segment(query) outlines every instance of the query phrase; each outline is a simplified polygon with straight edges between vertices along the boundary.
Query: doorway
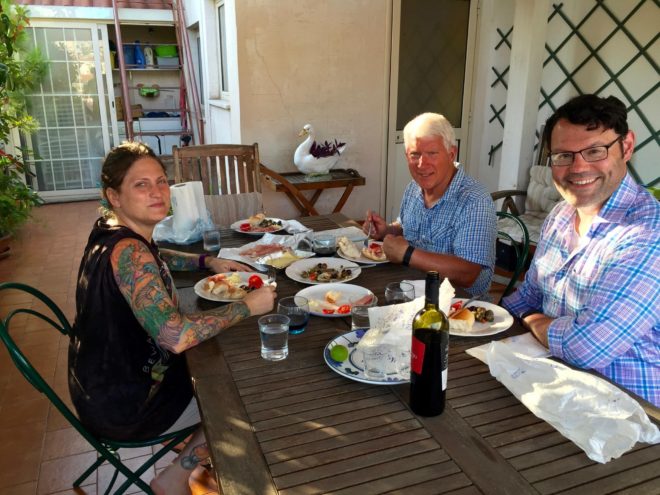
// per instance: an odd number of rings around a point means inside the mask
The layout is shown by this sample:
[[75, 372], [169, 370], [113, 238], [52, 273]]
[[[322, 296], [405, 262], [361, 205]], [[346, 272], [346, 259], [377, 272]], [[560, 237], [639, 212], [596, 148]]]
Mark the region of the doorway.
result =
[[394, 0], [391, 59], [387, 176], [386, 180], [385, 217], [389, 223], [397, 218], [403, 193], [410, 179], [403, 142], [403, 129], [406, 123], [420, 113], [435, 112], [445, 115], [454, 127], [458, 144], [458, 162], [467, 152], [472, 70], [477, 24], [477, 0]]
[[113, 100], [107, 32], [106, 25], [83, 23], [60, 24], [35, 22], [28, 32], [30, 43], [38, 48], [49, 64], [47, 73], [36, 92], [26, 95], [29, 113], [39, 122], [39, 129], [33, 135], [21, 136], [21, 145], [29, 150], [27, 162], [37, 179], [32, 185], [46, 202], [87, 199], [99, 196], [100, 171], [102, 160], [117, 138], [111, 139], [110, 131], [117, 128], [114, 112], [109, 112], [108, 102]]

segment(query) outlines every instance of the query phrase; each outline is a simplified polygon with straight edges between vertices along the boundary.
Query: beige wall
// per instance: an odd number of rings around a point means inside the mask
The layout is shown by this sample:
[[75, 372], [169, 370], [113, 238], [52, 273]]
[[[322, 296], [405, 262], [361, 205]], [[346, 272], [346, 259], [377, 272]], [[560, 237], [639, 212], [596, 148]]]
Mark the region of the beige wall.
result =
[[[241, 142], [246, 143], [259, 142], [262, 163], [277, 171], [294, 171], [293, 154], [301, 139], [297, 134], [306, 122], [313, 125], [320, 141], [336, 139], [349, 143], [336, 168], [356, 168], [366, 179], [366, 186], [355, 189], [343, 211], [351, 217], [361, 218], [368, 207], [378, 209], [384, 200], [382, 173], [386, 166], [385, 129], [387, 115], [388, 70], [389, 58], [389, 3], [381, 0], [332, 0], [321, 2], [293, 0], [242, 0], [236, 3], [239, 79], [240, 84]], [[266, 192], [264, 198], [267, 214], [289, 218], [298, 214], [284, 194]], [[330, 212], [340, 195], [339, 189], [324, 192], [317, 204], [321, 213]]]

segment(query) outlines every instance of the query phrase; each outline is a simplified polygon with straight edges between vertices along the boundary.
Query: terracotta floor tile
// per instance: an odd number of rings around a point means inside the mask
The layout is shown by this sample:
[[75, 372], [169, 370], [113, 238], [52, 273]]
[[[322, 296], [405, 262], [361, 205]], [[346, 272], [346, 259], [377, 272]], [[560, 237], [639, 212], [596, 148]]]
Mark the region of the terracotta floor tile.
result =
[[35, 482], [23, 483], [25, 484], [16, 485], [4, 488], [0, 488], [0, 495], [35, 495], [37, 488], [37, 483]]
[[71, 427], [58, 430], [46, 432], [44, 446], [42, 457], [42, 461], [52, 460], [57, 458], [64, 457], [87, 452], [95, 451], [94, 447], [87, 442], [75, 428]]
[[[92, 451], [42, 462], [39, 477], [37, 492], [39, 495], [48, 494], [71, 489], [74, 481], [96, 460], [96, 452]], [[96, 479], [96, 473], [92, 473], [88, 479], [89, 484], [93, 484]]]
[[0, 404], [0, 429], [5, 429], [15, 427], [19, 428], [30, 427], [29, 425], [36, 422], [45, 423], [47, 419], [50, 402], [45, 396], [41, 395], [35, 398], [31, 398], [24, 400], [16, 399], [12, 400], [8, 397], [6, 403]]
[[32, 423], [29, 427], [19, 428], [13, 427], [0, 430], [0, 436], [3, 440], [3, 446], [0, 456], [0, 487], [2, 488], [36, 481], [39, 474], [39, 467], [42, 451], [45, 428], [45, 422], [41, 423]]

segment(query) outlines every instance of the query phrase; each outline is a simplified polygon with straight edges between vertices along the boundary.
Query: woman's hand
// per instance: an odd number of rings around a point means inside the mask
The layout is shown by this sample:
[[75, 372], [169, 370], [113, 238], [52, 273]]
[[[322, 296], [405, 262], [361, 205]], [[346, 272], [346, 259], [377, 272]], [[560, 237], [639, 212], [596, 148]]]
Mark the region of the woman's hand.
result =
[[266, 285], [261, 288], [251, 292], [242, 300], [248, 307], [252, 316], [263, 314], [273, 309], [275, 299], [277, 294], [274, 286]]
[[206, 267], [217, 273], [224, 273], [234, 271], [253, 271], [253, 269], [248, 266], [238, 262], [230, 260], [208, 256], [205, 260]]

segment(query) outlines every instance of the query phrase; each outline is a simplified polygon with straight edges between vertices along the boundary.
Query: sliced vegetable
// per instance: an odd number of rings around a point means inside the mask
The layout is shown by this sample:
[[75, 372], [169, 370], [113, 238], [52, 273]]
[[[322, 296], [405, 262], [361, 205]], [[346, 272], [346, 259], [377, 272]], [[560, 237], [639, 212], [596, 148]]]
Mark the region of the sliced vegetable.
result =
[[337, 313], [342, 314], [346, 314], [350, 313], [351, 309], [351, 305], [347, 304], [343, 304], [345, 305], [341, 305], [337, 310]]
[[253, 275], [249, 277], [248, 282], [248, 287], [251, 289], [258, 289], [262, 287], [264, 283], [262, 278], [257, 275]]
[[324, 308], [325, 309], [322, 309], [323, 314], [332, 314], [336, 311], [332, 309], [328, 309]]
[[248, 223], [244, 223], [239, 226], [240, 231], [247, 232], [251, 230], [251, 225]]

